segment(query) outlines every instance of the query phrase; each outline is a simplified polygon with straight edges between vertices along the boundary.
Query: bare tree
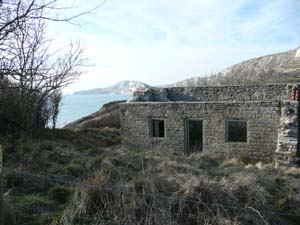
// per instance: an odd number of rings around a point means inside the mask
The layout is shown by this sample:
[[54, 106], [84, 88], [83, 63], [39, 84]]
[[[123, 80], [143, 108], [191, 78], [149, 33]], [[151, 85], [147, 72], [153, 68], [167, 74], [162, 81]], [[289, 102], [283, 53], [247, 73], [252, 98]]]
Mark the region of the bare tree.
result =
[[[0, 0], [0, 40], [3, 40], [8, 37], [10, 33], [21, 27], [26, 23], [29, 24], [29, 21], [42, 20], [47, 20], [61, 22], [66, 22], [73, 23], [74, 19], [86, 14], [88, 14], [94, 11], [100, 7], [106, 2], [104, 0], [98, 5], [93, 8], [82, 11], [78, 13], [72, 13], [75, 7], [72, 6], [68, 7], [57, 7], [58, 0]], [[70, 12], [70, 15], [65, 14], [66, 10]]]
[[[24, 24], [22, 28], [12, 33], [12, 41], [7, 43], [10, 50], [10, 55], [4, 54], [0, 59], [0, 69], [2, 75], [10, 84], [9, 88], [13, 88], [13, 91], [6, 91], [6, 93], [16, 95], [10, 99], [14, 99], [14, 103], [10, 103], [10, 107], [14, 110], [21, 110], [21, 115], [14, 117], [19, 118], [19, 122], [18, 126], [23, 127], [24, 130], [32, 130], [35, 126], [42, 127], [46, 125], [51, 116], [52, 109], [48, 109], [48, 104], [50, 104], [54, 95], [61, 92], [62, 88], [74, 81], [82, 72], [81, 67], [85, 65], [86, 60], [82, 55], [82, 51], [79, 43], [71, 43], [68, 51], [61, 55], [56, 51], [54, 55], [50, 50], [51, 44], [44, 36], [46, 27], [43, 21], [37, 21], [34, 25], [27, 26]], [[56, 97], [56, 101], [62, 99]], [[18, 94], [15, 94], [16, 90]]]
[[[85, 60], [82, 56], [82, 51], [79, 43], [75, 44], [70, 44], [68, 51], [62, 55], [58, 52], [54, 53], [50, 51], [50, 44], [45, 37], [46, 21], [72, 22], [72, 20], [84, 14], [89, 13], [100, 6], [101, 4], [91, 10], [69, 16], [58, 17], [56, 12], [68, 9], [56, 7], [57, 0], [0, 0], [0, 133], [16, 132], [25, 131], [27, 136], [36, 127], [44, 127], [51, 117], [55, 128], [61, 97], [61, 92], [62, 88], [69, 84], [81, 74], [80, 67], [85, 64]], [[0, 223], [3, 224], [3, 217], [2, 174], [0, 174]]]
[[6, 125], [6, 128], [13, 127], [21, 128], [26, 131], [32, 130], [35, 127], [43, 127], [47, 124], [49, 119], [55, 120], [54, 127], [55, 127], [61, 96], [62, 89], [76, 79], [82, 72], [82, 66], [86, 65], [86, 60], [81, 53], [83, 53], [79, 43], [71, 43], [66, 51], [52, 51], [51, 47], [51, 43], [46, 37], [47, 21], [71, 22], [74, 18], [90, 12], [90, 10], [82, 13], [69, 16], [58, 17], [54, 12], [70, 8], [58, 8], [56, 5], [57, 0], [15, 0], [17, 1], [5, 2], [0, 6], [0, 87], [2, 94], [0, 94], [6, 107], [0, 107], [0, 121]]
[[62, 98], [62, 94], [59, 90], [58, 92], [55, 92], [50, 98], [50, 117], [52, 125], [52, 129], [55, 129], [57, 124], [58, 115], [60, 110], [60, 107]]

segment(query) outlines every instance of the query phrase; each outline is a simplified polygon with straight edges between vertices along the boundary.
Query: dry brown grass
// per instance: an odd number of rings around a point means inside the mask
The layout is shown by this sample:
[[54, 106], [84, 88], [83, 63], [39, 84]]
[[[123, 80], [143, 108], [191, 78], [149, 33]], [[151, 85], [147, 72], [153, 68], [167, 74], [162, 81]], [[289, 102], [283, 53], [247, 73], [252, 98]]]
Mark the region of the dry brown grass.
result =
[[149, 151], [120, 148], [106, 155], [101, 164], [101, 169], [93, 173], [85, 183], [78, 184], [71, 205], [65, 212], [61, 220], [62, 225], [81, 224], [104, 224], [105, 221], [114, 224], [146, 225], [186, 225], [203, 224], [224, 225], [253, 224], [299, 224], [300, 217], [279, 214], [300, 214], [300, 183], [297, 178], [269, 168], [262, 169], [252, 168], [246, 169], [244, 164], [236, 159], [221, 159], [216, 156], [197, 154], [187, 157], [168, 152]]

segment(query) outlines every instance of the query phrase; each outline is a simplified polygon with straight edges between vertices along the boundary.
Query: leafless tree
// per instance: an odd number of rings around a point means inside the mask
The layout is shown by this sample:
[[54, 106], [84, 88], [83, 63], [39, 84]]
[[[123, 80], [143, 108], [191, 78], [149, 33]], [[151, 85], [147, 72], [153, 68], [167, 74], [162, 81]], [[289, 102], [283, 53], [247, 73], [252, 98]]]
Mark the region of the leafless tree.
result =
[[[46, 20], [60, 22], [66, 22], [73, 23], [74, 19], [86, 14], [90, 13], [102, 6], [106, 2], [104, 0], [98, 5], [93, 8], [82, 11], [78, 13], [72, 13], [75, 7], [71, 6], [67, 7], [61, 7], [57, 6], [58, 0], [0, 0], [0, 41], [5, 39], [13, 32], [17, 29], [21, 27], [26, 23], [28, 24], [32, 21], [41, 20]], [[68, 16], [65, 12], [70, 11], [70, 13]]]
[[[45, 25], [43, 21], [39, 21], [33, 26], [29, 26], [23, 25], [22, 29], [17, 29], [12, 35], [12, 41], [7, 43], [10, 50], [10, 54], [4, 54], [0, 59], [0, 71], [2, 71], [2, 75], [10, 84], [9, 88], [13, 88], [13, 91], [6, 91], [7, 94], [18, 92], [17, 96], [8, 99], [15, 99], [9, 106], [14, 110], [21, 110], [21, 113], [19, 125], [26, 130], [30, 130], [36, 126], [45, 126], [54, 109], [48, 109], [48, 103], [51, 103], [53, 96], [61, 92], [62, 88], [74, 81], [81, 73], [81, 67], [85, 65], [86, 61], [83, 57], [81, 48], [79, 43], [71, 43], [67, 52], [61, 55], [56, 51], [54, 55], [50, 50], [50, 42], [45, 39]], [[49, 104], [55, 107], [55, 105]]]
[[[72, 23], [75, 18], [87, 13], [91, 12], [91, 10], [69, 16], [58, 16], [57, 11], [72, 9], [70, 8], [60, 8], [56, 6], [57, 0], [16, 0], [4, 2], [0, 5], [0, 85], [2, 101], [5, 106], [0, 108], [0, 123], [6, 121], [7, 126], [14, 126], [21, 127], [26, 131], [31, 130], [36, 126], [41, 127], [45, 126], [50, 118], [57, 119], [60, 98], [59, 96], [63, 88], [75, 80], [82, 72], [82, 66], [86, 65], [86, 60], [82, 54], [82, 50], [79, 43], [71, 43], [66, 51], [52, 51], [50, 42], [45, 35], [48, 21], [63, 22], [68, 22]], [[48, 108], [53, 106], [55, 109]]]
[[50, 117], [52, 125], [52, 129], [55, 129], [57, 124], [58, 115], [60, 110], [61, 101], [62, 99], [62, 95], [61, 91], [57, 91], [51, 96], [50, 101]]

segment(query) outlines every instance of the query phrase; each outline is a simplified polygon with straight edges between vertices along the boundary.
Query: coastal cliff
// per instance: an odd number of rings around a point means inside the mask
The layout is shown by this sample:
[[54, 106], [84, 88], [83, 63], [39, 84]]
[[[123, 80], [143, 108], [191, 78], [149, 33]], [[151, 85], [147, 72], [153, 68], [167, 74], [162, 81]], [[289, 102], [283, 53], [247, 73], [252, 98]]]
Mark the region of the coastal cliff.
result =
[[85, 117], [79, 119], [64, 126], [63, 129], [66, 129], [76, 131], [82, 130], [88, 128], [97, 128], [106, 127], [119, 128], [120, 126], [119, 108], [121, 103], [126, 102], [124, 101], [115, 101], [103, 105], [99, 110]]

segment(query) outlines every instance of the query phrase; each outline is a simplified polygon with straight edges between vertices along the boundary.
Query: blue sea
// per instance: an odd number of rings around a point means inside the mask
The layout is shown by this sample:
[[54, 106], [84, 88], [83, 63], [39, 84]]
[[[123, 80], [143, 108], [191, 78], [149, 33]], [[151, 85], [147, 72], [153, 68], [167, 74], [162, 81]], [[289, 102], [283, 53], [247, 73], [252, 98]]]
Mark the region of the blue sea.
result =
[[115, 94], [107, 95], [101, 95], [97, 94], [99, 95], [67, 95], [63, 97], [62, 104], [59, 116], [58, 117], [58, 121], [57, 123], [58, 127], [62, 127], [67, 124], [80, 118], [88, 115], [98, 110], [102, 107], [103, 104], [113, 101], [122, 100], [127, 100], [131, 98], [133, 96], [129, 95], [119, 95]]

